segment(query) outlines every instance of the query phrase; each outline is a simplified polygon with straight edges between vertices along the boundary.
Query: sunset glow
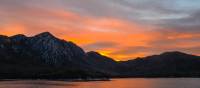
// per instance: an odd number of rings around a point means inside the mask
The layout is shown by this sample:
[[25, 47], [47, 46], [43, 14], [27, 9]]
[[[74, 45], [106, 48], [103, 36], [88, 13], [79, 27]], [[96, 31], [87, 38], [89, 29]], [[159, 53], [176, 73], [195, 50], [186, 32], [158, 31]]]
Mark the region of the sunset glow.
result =
[[200, 3], [198, 0], [194, 0], [193, 2], [187, 2], [187, 0], [173, 0], [177, 3], [174, 3], [169, 0], [161, 0], [156, 2], [156, 0], [12, 0], [0, 0], [0, 34], [5, 35], [11, 36], [17, 34], [24, 34], [28, 36], [32, 36], [38, 33], [48, 31], [55, 35], [55, 36], [65, 40], [74, 42], [85, 50], [86, 52], [91, 51], [96, 51], [103, 55], [108, 56], [116, 60], [126, 60], [133, 59], [138, 57], [142, 57], [159, 53], [166, 51], [181, 51], [193, 54], [200, 55], [200, 23], [199, 21], [200, 17], [199, 15], [200, 5], [196, 5], [191, 7], [189, 4]]

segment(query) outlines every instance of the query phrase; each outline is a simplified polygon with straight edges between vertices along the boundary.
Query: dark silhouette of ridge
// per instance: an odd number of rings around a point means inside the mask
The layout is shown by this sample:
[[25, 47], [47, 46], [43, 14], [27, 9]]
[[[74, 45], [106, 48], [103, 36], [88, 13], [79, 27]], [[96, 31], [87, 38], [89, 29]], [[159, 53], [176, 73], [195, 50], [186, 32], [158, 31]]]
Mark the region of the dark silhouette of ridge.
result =
[[0, 78], [53, 78], [79, 78], [106, 77], [103, 73], [97, 71], [91, 68], [90, 68], [89, 64], [85, 61], [86, 55], [84, 51], [74, 43], [58, 39], [48, 32], [44, 32], [44, 33], [39, 34], [32, 37], [27, 37], [23, 35], [17, 35], [9, 37], [5, 36], [0, 36], [0, 71]]
[[166, 52], [159, 55], [148, 56], [143, 58], [133, 59], [134, 60], [124, 61], [118, 62], [109, 57], [101, 55], [97, 52], [93, 51], [87, 53], [81, 48], [74, 43], [69, 41], [62, 40], [57, 38], [49, 32], [44, 32], [37, 35], [30, 37], [28, 37], [22, 34], [15, 35], [10, 37], [2, 35], [0, 35], [0, 79], [6, 79], [13, 78], [11, 79], [24, 78], [33, 78], [56, 79], [63, 79], [80, 78], [84, 79], [93, 78], [97, 78], [120, 77], [200, 77], [200, 56], [191, 55], [176, 51], [172, 52]]
[[148, 56], [146, 57], [133, 60], [129, 60], [129, 61], [122, 62], [122, 64], [126, 65], [130, 73], [127, 73], [127, 75], [131, 76], [148, 77], [199, 77], [200, 75], [200, 58], [199, 56], [191, 55], [184, 53], [176, 51], [171, 51], [173, 52], [166, 52], [159, 55]]

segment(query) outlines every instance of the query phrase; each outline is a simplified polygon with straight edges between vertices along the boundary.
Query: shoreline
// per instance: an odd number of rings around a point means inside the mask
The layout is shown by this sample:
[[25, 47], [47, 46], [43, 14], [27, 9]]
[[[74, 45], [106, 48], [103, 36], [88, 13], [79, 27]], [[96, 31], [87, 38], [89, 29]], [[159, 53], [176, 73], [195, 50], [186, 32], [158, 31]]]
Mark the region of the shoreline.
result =
[[43, 81], [62, 81], [75, 82], [81, 82], [94, 81], [112, 81], [109, 79], [99, 79], [95, 78], [97, 79], [0, 79], [0, 83], [2, 81], [25, 81], [29, 80], [33, 81], [31, 80], [38, 81], [36, 80]]
[[2, 81], [38, 81], [36, 80], [41, 81], [60, 81], [75, 82], [81, 82], [96, 81], [111, 81], [117, 79], [164, 79], [162, 78], [168, 79], [172, 79], [176, 78], [181, 79], [190, 79], [191, 78], [200, 79], [200, 77], [117, 77], [119, 78], [114, 77], [116, 78], [112, 78], [106, 79], [108, 78], [99, 79], [101, 78], [91, 79], [0, 79], [0, 83]]

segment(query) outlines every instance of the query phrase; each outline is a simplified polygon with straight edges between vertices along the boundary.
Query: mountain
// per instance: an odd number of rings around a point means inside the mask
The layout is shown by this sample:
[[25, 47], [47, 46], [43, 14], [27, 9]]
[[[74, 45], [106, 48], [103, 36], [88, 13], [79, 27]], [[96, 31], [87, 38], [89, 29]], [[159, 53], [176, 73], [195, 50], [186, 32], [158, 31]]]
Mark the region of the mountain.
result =
[[37, 55], [40, 57], [37, 57], [43, 59], [46, 63], [51, 64], [57, 65], [61, 65], [68, 61], [73, 63], [74, 60], [80, 61], [84, 61], [83, 60], [85, 56], [85, 52], [79, 47], [75, 44], [71, 42], [66, 42], [68, 41], [58, 39], [48, 32], [43, 32], [45, 33], [42, 33], [33, 37], [32, 37], [26, 42], [30, 49], [37, 53]]
[[101, 72], [105, 73], [110, 76], [117, 76], [121, 75], [121, 71], [123, 70], [121, 70], [123, 66], [118, 62], [109, 57], [102, 55], [97, 52], [93, 51], [89, 52], [87, 52], [87, 60], [86, 60], [90, 65], [92, 67]]
[[187, 54], [180, 52], [166, 52], [159, 55], [155, 55], [142, 58], [132, 59], [134, 60], [124, 61], [118, 62], [111, 58], [100, 54], [94, 51], [86, 52], [81, 48], [72, 42], [56, 38], [55, 36], [48, 32], [44, 32], [37, 35], [30, 37], [20, 34], [8, 37], [9, 36], [0, 35], [0, 79], [34, 78], [55, 79], [64, 79], [79, 78], [84, 79], [97, 78], [120, 77], [200, 77], [200, 57], [198, 56]]
[[180, 52], [174, 51], [176, 52], [166, 52], [159, 55], [155, 55], [142, 58], [134, 59], [136, 60], [131, 60], [123, 62], [120, 63], [124, 65], [125, 65], [127, 71], [124, 71], [127, 76], [138, 77], [200, 77], [200, 57], [198, 56], [191, 55]]
[[58, 39], [48, 32], [44, 32], [44, 33], [39, 34], [32, 37], [27, 37], [24, 35], [17, 35], [9, 37], [0, 35], [0, 78], [3, 77], [8, 77], [13, 78], [17, 77], [24, 78], [31, 78], [29, 77], [36, 78], [42, 78], [40, 77], [49, 78], [77, 78], [98, 77], [102, 77], [106, 76], [102, 73], [98, 72], [94, 69], [92, 69], [86, 61], [86, 54], [80, 47], [75, 44], [74, 43], [63, 40]]

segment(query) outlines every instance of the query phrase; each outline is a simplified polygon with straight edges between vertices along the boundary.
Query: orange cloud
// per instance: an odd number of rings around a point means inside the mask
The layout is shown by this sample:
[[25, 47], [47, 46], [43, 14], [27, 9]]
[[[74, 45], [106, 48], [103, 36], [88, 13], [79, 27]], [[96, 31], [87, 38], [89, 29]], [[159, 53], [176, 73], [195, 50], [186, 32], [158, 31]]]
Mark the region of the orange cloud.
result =
[[[129, 54], [111, 54], [128, 47], [135, 47], [139, 46], [155, 48], [159, 48], [167, 50], [169, 49], [178, 47], [181, 48], [200, 46], [200, 41], [195, 41], [184, 43], [185, 39], [189, 39], [200, 37], [199, 34], [183, 34], [175, 32], [167, 34], [168, 33], [162, 33], [158, 31], [154, 30], [158, 26], [152, 26], [141, 24], [135, 22], [109, 17], [92, 17], [86, 16], [72, 12], [68, 11], [50, 11], [34, 9], [29, 11], [30, 13], [21, 12], [21, 13], [17, 15], [22, 15], [21, 17], [22, 19], [24, 14], [26, 20], [14, 19], [9, 18], [9, 22], [4, 25], [0, 24], [0, 33], [6, 35], [12, 35], [21, 33], [26, 34], [33, 35], [37, 33], [47, 31], [51, 32], [60, 38], [70, 41], [74, 42], [82, 47], [92, 43], [101, 42], [112, 42], [119, 45], [111, 47], [94, 50], [99, 52], [104, 55], [109, 56], [117, 60], [125, 60], [132, 59], [138, 57], [142, 57], [151, 54], [156, 51], [144, 51], [136, 52]], [[162, 41], [165, 41], [170, 44], [163, 44]], [[89, 49], [85, 48], [86, 52], [94, 49]], [[26, 18], [27, 13], [30, 16], [27, 20], [27, 16]], [[159, 51], [165, 51], [163, 50], [156, 50]], [[158, 44], [155, 43], [157, 40]]]
[[6, 35], [10, 36], [21, 33], [22, 34], [26, 32], [26, 27], [23, 25], [19, 23], [15, 22], [14, 23], [10, 23], [2, 25], [0, 28], [1, 28], [0, 31], [1, 31], [0, 34], [2, 35]]

